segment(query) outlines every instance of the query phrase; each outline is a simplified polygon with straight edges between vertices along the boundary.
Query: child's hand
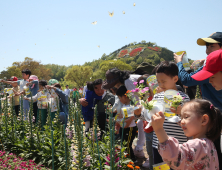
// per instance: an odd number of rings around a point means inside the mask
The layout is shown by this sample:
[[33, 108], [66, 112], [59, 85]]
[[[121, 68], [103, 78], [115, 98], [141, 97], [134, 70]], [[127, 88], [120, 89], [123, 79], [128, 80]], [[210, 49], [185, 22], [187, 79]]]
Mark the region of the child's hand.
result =
[[152, 122], [152, 126], [155, 132], [159, 130], [162, 130], [163, 129], [163, 125], [165, 118], [163, 113], [161, 112], [159, 112], [157, 113], [151, 117]]
[[140, 116], [141, 114], [142, 109], [142, 105], [138, 105], [137, 107], [139, 108], [136, 110], [134, 110], [134, 113], [136, 116]]
[[182, 106], [180, 104], [177, 108], [177, 109], [173, 107], [170, 108], [170, 110], [172, 113], [176, 113], [178, 115], [182, 114], [181, 113]]

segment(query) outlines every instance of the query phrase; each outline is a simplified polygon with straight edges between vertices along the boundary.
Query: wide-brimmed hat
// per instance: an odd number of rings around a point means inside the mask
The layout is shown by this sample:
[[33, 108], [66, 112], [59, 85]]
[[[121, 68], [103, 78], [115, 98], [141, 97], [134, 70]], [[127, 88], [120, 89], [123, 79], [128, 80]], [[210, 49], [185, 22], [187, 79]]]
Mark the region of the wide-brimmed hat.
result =
[[104, 89], [110, 89], [116, 85], [119, 81], [119, 77], [120, 79], [119, 75], [116, 75], [110, 72], [110, 71], [109, 69], [106, 73], [106, 80], [103, 82], [102, 87]]
[[59, 81], [55, 79], [50, 79], [48, 82], [49, 85], [53, 85], [54, 84], [59, 83]]

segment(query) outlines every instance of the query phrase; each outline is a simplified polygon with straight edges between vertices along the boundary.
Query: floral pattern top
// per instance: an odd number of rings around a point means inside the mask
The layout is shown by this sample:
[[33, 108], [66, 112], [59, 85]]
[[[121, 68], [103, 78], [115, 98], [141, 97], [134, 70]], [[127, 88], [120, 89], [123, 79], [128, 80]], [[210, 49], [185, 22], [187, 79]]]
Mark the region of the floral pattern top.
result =
[[56, 104], [59, 104], [59, 98], [57, 94], [54, 89], [50, 89], [50, 91], [51, 97], [49, 101], [49, 105], [51, 109], [51, 112], [56, 112], [58, 109], [59, 105]]
[[162, 157], [164, 162], [168, 164], [171, 168], [178, 170], [188, 170], [186, 169], [193, 170], [219, 170], [219, 165], [217, 153], [216, 149], [212, 141], [206, 138], [198, 139], [199, 138], [190, 140], [185, 143], [181, 144], [179, 144], [178, 140], [172, 137], [169, 137], [169, 139], [163, 143], [159, 144], [159, 152]]
[[[47, 109], [49, 100], [50, 100], [51, 95], [50, 94], [50, 93], [45, 90], [39, 92], [34, 96], [32, 96], [33, 103], [34, 102], [38, 101], [37, 102], [37, 105], [38, 109]], [[31, 97], [28, 97], [28, 100], [31, 101]]]

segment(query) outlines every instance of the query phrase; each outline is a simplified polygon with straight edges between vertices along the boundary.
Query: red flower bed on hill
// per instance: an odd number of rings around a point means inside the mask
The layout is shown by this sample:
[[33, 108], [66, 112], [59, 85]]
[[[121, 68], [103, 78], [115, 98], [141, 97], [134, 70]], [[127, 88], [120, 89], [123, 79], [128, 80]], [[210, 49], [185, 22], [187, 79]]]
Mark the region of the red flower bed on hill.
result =
[[147, 47], [147, 48], [152, 50], [155, 51], [160, 51], [160, 48], [158, 47]]
[[119, 54], [118, 58], [119, 57], [120, 58], [125, 56], [128, 52], [128, 50], [122, 50]]
[[133, 57], [137, 55], [143, 48], [139, 47], [139, 48], [134, 49], [128, 54], [132, 57]]

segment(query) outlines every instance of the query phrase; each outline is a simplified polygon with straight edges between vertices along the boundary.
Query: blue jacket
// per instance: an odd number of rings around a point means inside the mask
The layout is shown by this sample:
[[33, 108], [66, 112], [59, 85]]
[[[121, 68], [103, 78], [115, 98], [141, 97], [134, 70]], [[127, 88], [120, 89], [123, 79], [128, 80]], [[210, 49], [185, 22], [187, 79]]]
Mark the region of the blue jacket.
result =
[[102, 98], [102, 96], [97, 96], [95, 92], [93, 91], [87, 90], [86, 93], [85, 98], [88, 103], [88, 105], [86, 107], [82, 106], [82, 111], [83, 117], [85, 122], [88, 121], [92, 120], [94, 115], [93, 105], [94, 99], [101, 100]]
[[204, 67], [202, 67], [196, 71], [195, 72], [187, 73], [184, 68], [182, 64], [182, 62], [178, 62], [177, 64], [179, 71], [179, 75], [178, 73], [179, 78], [183, 85], [187, 86], [191, 86], [200, 85], [201, 90], [202, 94], [202, 98], [205, 99], [206, 99], [212, 102], [214, 106], [220, 109], [221, 112], [222, 110], [222, 90], [218, 91], [209, 83], [209, 79], [208, 79], [201, 81], [197, 81], [190, 77], [194, 74], [200, 71]]
[[63, 92], [63, 91], [58, 88], [56, 88], [55, 92], [58, 94], [59, 98], [60, 112], [64, 112], [68, 117], [69, 112], [68, 114], [68, 103], [69, 103], [68, 99], [68, 95]]

